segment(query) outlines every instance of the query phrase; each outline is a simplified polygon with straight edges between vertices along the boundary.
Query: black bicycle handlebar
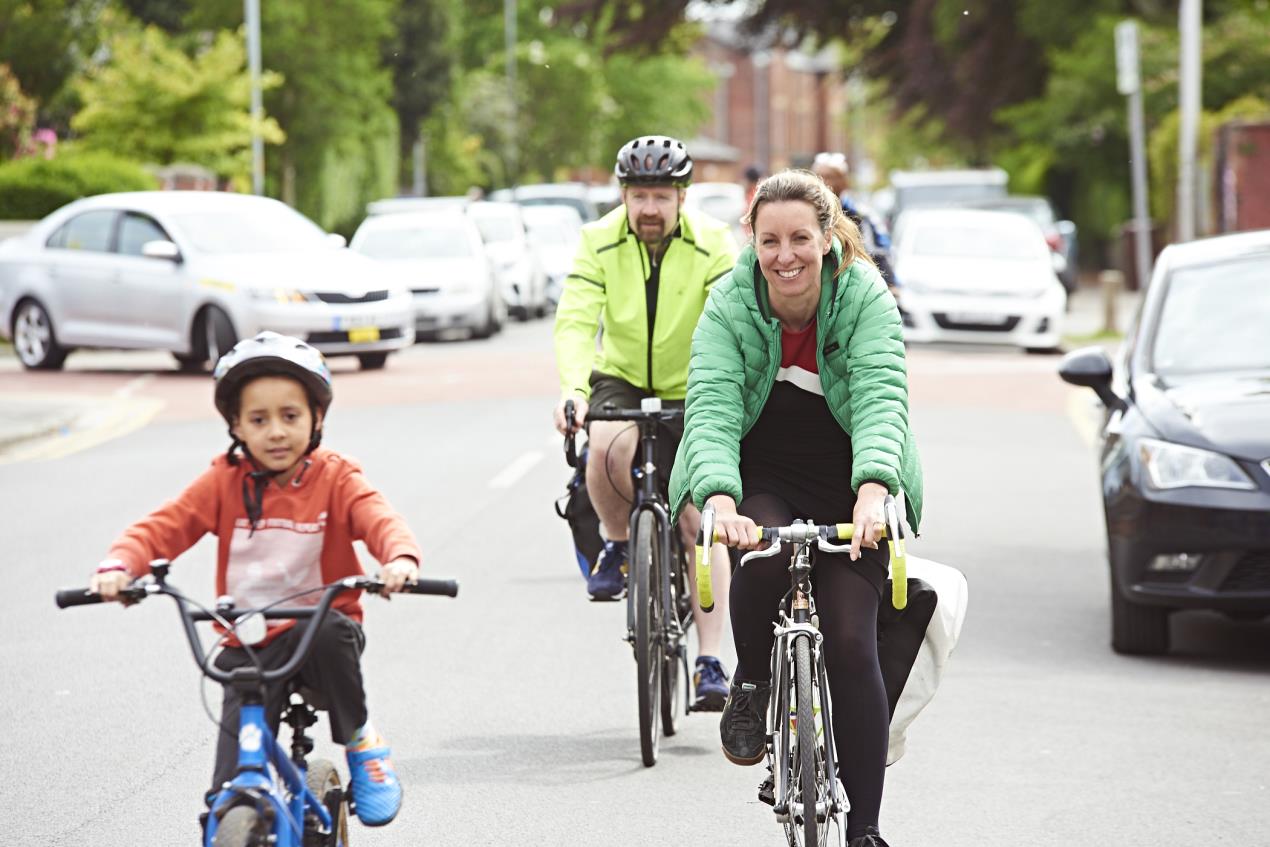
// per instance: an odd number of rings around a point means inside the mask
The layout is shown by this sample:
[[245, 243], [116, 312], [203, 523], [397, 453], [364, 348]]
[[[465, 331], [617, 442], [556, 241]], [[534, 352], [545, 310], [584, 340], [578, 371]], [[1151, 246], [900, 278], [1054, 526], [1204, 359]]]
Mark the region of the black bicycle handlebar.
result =
[[[590, 409], [586, 417], [586, 422], [597, 421], [646, 422], [669, 423], [682, 419], [685, 411], [681, 408], [667, 408], [656, 411], [645, 411], [641, 409], [620, 409], [609, 403], [599, 409]], [[566, 426], [566, 433], [563, 446], [566, 463], [570, 467], [577, 468], [578, 457], [575, 440], [577, 429], [573, 428], [577, 410], [574, 399], [566, 399], [564, 407], [564, 415]]]
[[[200, 669], [207, 677], [224, 684], [242, 680], [245, 671], [241, 667], [231, 674], [208, 664], [209, 655], [203, 651], [201, 640], [194, 626], [196, 622], [223, 620], [236, 622], [253, 615], [259, 615], [265, 619], [308, 620], [295, 651], [289, 661], [280, 668], [260, 672], [251, 682], [271, 683], [290, 679], [309, 656], [316, 636], [318, 623], [324, 619], [337, 595], [347, 590], [363, 590], [379, 594], [385, 585], [380, 579], [364, 576], [345, 578], [324, 586], [321, 599], [316, 606], [294, 607], [277, 607], [258, 609], [218, 608], [215, 613], [191, 607], [190, 601], [177, 590], [161, 582], [130, 585], [121, 591], [121, 597], [137, 603], [153, 594], [163, 594], [172, 598], [177, 606], [191, 650]], [[407, 584], [402, 593], [424, 594], [455, 597], [459, 591], [456, 580], [420, 579]], [[83, 588], [57, 590], [54, 598], [59, 608], [104, 603], [102, 596]]]

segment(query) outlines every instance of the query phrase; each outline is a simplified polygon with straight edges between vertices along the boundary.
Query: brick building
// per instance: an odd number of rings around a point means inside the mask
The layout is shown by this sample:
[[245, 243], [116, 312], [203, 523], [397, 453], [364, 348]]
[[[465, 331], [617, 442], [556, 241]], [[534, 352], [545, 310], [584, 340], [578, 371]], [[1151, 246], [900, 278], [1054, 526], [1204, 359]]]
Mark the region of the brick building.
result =
[[829, 48], [813, 54], [798, 48], [794, 42], [775, 33], [752, 36], [742, 33], [734, 22], [714, 21], [704, 24], [705, 34], [694, 50], [715, 74], [718, 81], [712, 104], [712, 118], [687, 145], [699, 167], [698, 180], [741, 182], [745, 168], [752, 164], [767, 174], [784, 167], [807, 167], [815, 153], [826, 150], [848, 152], [846, 123], [847, 89], [835, 49]]

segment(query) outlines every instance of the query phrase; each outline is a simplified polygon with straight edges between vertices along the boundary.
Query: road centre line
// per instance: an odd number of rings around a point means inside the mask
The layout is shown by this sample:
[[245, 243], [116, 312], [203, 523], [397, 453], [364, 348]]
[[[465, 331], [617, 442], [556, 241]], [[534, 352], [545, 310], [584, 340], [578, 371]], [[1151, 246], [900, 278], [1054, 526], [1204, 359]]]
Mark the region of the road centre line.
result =
[[531, 451], [522, 455], [513, 461], [489, 481], [488, 487], [496, 489], [504, 489], [509, 488], [517, 482], [534, 466], [543, 459], [542, 451]]
[[135, 392], [143, 388], [155, 379], [155, 375], [152, 373], [141, 376], [131, 380], [113, 393], [115, 396], [124, 398], [132, 396]]

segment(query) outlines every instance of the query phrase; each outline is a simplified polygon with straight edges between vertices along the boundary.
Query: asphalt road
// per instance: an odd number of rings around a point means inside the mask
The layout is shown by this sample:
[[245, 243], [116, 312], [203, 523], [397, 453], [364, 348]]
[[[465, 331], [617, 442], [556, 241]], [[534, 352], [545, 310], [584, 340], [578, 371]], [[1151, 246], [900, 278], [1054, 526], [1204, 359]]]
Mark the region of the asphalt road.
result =
[[[651, 770], [640, 765], [632, 663], [619, 604], [588, 604], [564, 526], [551, 509], [568, 475], [548, 420], [555, 393], [549, 322], [515, 325], [492, 341], [420, 345], [366, 375], [339, 362], [326, 444], [354, 456], [420, 534], [429, 574], [460, 579], [460, 598], [368, 599], [366, 668], [372, 716], [393, 745], [407, 800], [398, 822], [378, 831], [352, 824], [352, 843], [380, 845], [776, 845], [782, 837], [767, 808], [754, 799], [761, 770], [732, 767], [719, 754], [715, 717], [691, 716]], [[881, 826], [892, 846], [1270, 844], [1270, 729], [1270, 627], [1200, 614], [1177, 615], [1173, 656], [1149, 660], [1118, 657], [1108, 647], [1107, 575], [1087, 398], [1056, 379], [1056, 359], [977, 350], [921, 349], [911, 353], [912, 409], [927, 477], [927, 517], [912, 552], [962, 568], [971, 584], [968, 620], [937, 697], [909, 731], [909, 753], [889, 770]], [[0, 367], [0, 406], [74, 394], [102, 411], [16, 459], [0, 464], [0, 511], [9, 585], [0, 602], [1, 709], [12, 719], [4, 754], [8, 775], [0, 795], [0, 840], [19, 845], [191, 844], [211, 763], [212, 726], [200, 702], [200, 683], [172, 610], [158, 599], [136, 608], [54, 608], [53, 590], [82, 583], [118, 531], [188, 483], [227, 442], [210, 401], [210, 380], [171, 372], [165, 355], [104, 353], [73, 357], [66, 373], [34, 375]], [[204, 539], [174, 566], [173, 583], [211, 600], [214, 539]], [[319, 753], [338, 754], [319, 728]], [[215, 711], [220, 694], [208, 683], [205, 697]]]

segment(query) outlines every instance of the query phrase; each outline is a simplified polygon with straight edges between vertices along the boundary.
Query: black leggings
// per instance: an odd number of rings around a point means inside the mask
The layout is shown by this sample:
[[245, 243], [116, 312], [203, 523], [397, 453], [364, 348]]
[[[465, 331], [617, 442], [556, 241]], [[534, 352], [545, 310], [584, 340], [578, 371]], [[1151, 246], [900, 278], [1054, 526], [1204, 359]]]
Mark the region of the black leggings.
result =
[[[878, 825], [889, 737], [889, 710], [877, 651], [877, 613], [889, 555], [885, 544], [878, 550], [862, 549], [861, 559], [853, 563], [847, 554], [814, 553], [813, 588], [824, 645], [824, 655], [832, 705], [833, 730], [838, 759], [838, 773], [850, 800], [847, 838], [862, 836], [866, 827]], [[770, 682], [770, 657], [779, 602], [789, 590], [789, 555], [753, 560], [734, 572], [730, 593], [732, 626], [738, 659], [736, 680]], [[796, 517], [783, 499], [767, 493], [746, 497], [737, 510], [761, 526], [788, 525]]]

